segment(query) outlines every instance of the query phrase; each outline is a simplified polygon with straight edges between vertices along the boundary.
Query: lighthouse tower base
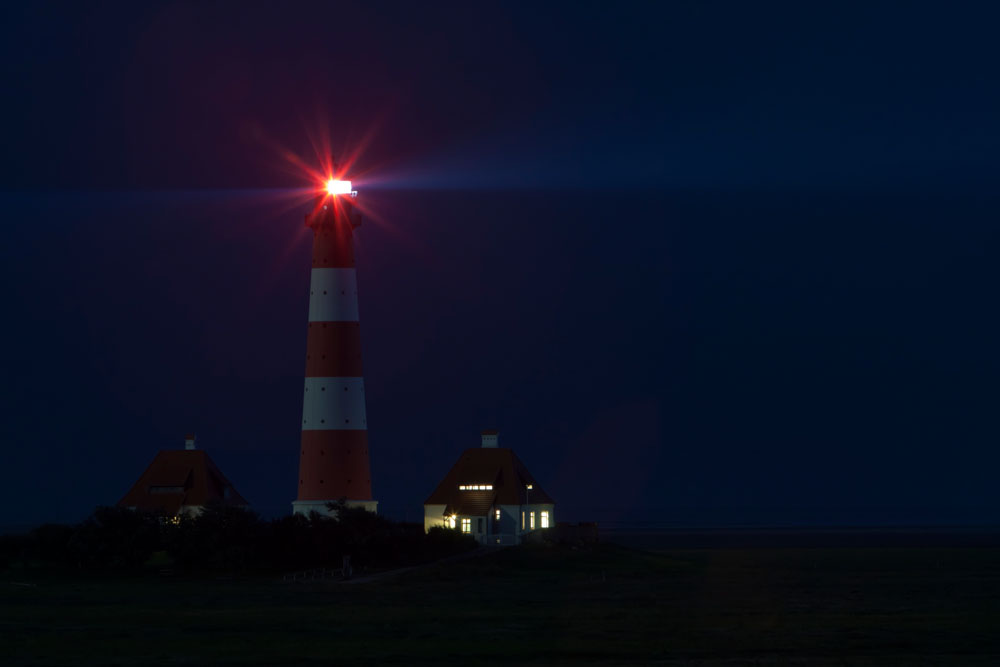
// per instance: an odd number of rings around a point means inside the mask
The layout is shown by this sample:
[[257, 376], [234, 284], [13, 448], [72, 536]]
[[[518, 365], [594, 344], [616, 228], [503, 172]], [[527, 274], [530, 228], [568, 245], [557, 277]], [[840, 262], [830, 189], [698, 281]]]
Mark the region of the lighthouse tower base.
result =
[[[329, 500], [297, 500], [292, 503], [293, 509], [293, 514], [301, 514], [307, 516], [312, 512], [331, 517], [336, 518], [337, 514], [336, 509], [331, 510], [327, 504], [332, 504], [336, 505], [339, 501], [331, 499]], [[345, 505], [350, 508], [362, 508], [373, 513], [377, 513], [377, 509], [378, 501], [372, 500], [346, 500]]]

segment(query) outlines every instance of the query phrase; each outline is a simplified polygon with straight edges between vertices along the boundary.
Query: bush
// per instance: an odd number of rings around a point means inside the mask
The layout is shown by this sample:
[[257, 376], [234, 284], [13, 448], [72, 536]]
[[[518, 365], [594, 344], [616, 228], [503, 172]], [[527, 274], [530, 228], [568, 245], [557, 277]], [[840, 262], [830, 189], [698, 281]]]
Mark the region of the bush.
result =
[[393, 521], [365, 510], [337, 504], [337, 519], [313, 513], [310, 517], [295, 515], [264, 522], [252, 511], [222, 506], [208, 506], [196, 517], [183, 517], [175, 523], [157, 515], [101, 506], [87, 520], [76, 526], [44, 525], [23, 536], [5, 536], [0, 543], [0, 565], [21, 562], [92, 571], [127, 571], [141, 569], [155, 552], [165, 552], [178, 570], [193, 572], [284, 572], [317, 568], [341, 568], [343, 557], [348, 555], [355, 570], [366, 568], [392, 568], [416, 564], [467, 551], [477, 546], [473, 537], [438, 527], [425, 534], [421, 525]]
[[255, 569], [259, 560], [259, 548], [262, 541], [262, 523], [256, 514], [245, 509], [223, 506], [206, 506], [198, 516], [182, 518], [178, 524], [166, 524], [162, 533], [162, 547], [174, 560], [178, 567], [191, 570], [238, 570]]
[[27, 564], [46, 563], [65, 565], [72, 563], [68, 546], [78, 527], [65, 525], [45, 524], [31, 531], [24, 542], [22, 548], [22, 560]]
[[67, 555], [79, 568], [94, 570], [131, 570], [142, 566], [159, 547], [161, 527], [157, 516], [114, 507], [100, 507], [85, 521], [79, 525], [66, 545]]
[[428, 560], [434, 560], [451, 555], [468, 551], [477, 548], [478, 544], [471, 535], [462, 533], [458, 530], [437, 526], [431, 528], [427, 533], [425, 542], [427, 550], [425, 554]]

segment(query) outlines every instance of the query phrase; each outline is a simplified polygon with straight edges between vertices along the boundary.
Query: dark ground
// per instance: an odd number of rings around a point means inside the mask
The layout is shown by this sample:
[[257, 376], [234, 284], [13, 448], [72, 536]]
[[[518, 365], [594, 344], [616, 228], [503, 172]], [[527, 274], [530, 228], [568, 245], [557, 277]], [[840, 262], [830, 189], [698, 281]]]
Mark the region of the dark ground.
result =
[[760, 537], [752, 544], [682, 548], [667, 538], [647, 551], [607, 543], [595, 549], [513, 548], [462, 561], [433, 565], [370, 583], [281, 583], [272, 578], [82, 577], [10, 571], [2, 578], [0, 616], [4, 664], [44, 665], [301, 664], [560, 664], [581, 663], [697, 665], [995, 665], [1000, 663], [1000, 557], [995, 537], [974, 542], [933, 537], [896, 544], [899, 536], [875, 540], [869, 533], [866, 543], [835, 546]]

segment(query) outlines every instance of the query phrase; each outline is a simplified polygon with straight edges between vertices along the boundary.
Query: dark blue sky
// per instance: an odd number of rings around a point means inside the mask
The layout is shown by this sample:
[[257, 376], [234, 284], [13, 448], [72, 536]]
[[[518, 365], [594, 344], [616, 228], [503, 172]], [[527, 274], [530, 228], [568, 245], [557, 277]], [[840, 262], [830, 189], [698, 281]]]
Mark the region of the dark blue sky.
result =
[[482, 427], [497, 427], [571, 517], [682, 516], [793, 521], [983, 521], [996, 515], [998, 367], [996, 306], [1000, 91], [995, 84], [996, 14], [986, 5], [857, 4], [754, 6], [703, 2], [671, 5], [530, 5], [260, 4], [25, 5], [0, 9], [3, 105], [4, 338], [3, 441], [9, 467], [0, 524], [77, 519], [98, 503], [115, 503], [159, 448], [178, 446], [191, 429], [251, 503], [269, 514], [287, 510], [295, 492], [310, 242], [287, 192], [310, 184], [280, 156], [287, 150], [315, 163], [309, 135], [329, 131], [334, 147], [360, 153], [353, 173], [372, 216], [359, 233], [359, 276], [374, 490], [386, 511], [416, 519], [423, 499]]

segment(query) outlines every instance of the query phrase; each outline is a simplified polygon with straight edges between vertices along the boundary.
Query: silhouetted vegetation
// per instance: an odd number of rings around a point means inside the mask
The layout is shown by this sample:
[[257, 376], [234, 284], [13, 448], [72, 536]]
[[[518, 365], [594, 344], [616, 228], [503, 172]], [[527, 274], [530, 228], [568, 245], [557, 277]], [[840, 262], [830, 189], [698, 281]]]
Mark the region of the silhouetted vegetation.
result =
[[433, 529], [426, 535], [421, 525], [396, 522], [364, 510], [339, 505], [336, 519], [314, 513], [309, 517], [297, 515], [266, 521], [251, 511], [221, 506], [208, 507], [198, 516], [178, 520], [114, 507], [98, 507], [90, 518], [77, 525], [44, 525], [24, 535], [0, 537], [0, 566], [18, 565], [86, 571], [134, 571], [164, 565], [186, 572], [283, 572], [315, 568], [340, 568], [344, 556], [350, 556], [354, 571], [408, 566], [467, 551], [476, 547], [475, 540], [454, 530]]

